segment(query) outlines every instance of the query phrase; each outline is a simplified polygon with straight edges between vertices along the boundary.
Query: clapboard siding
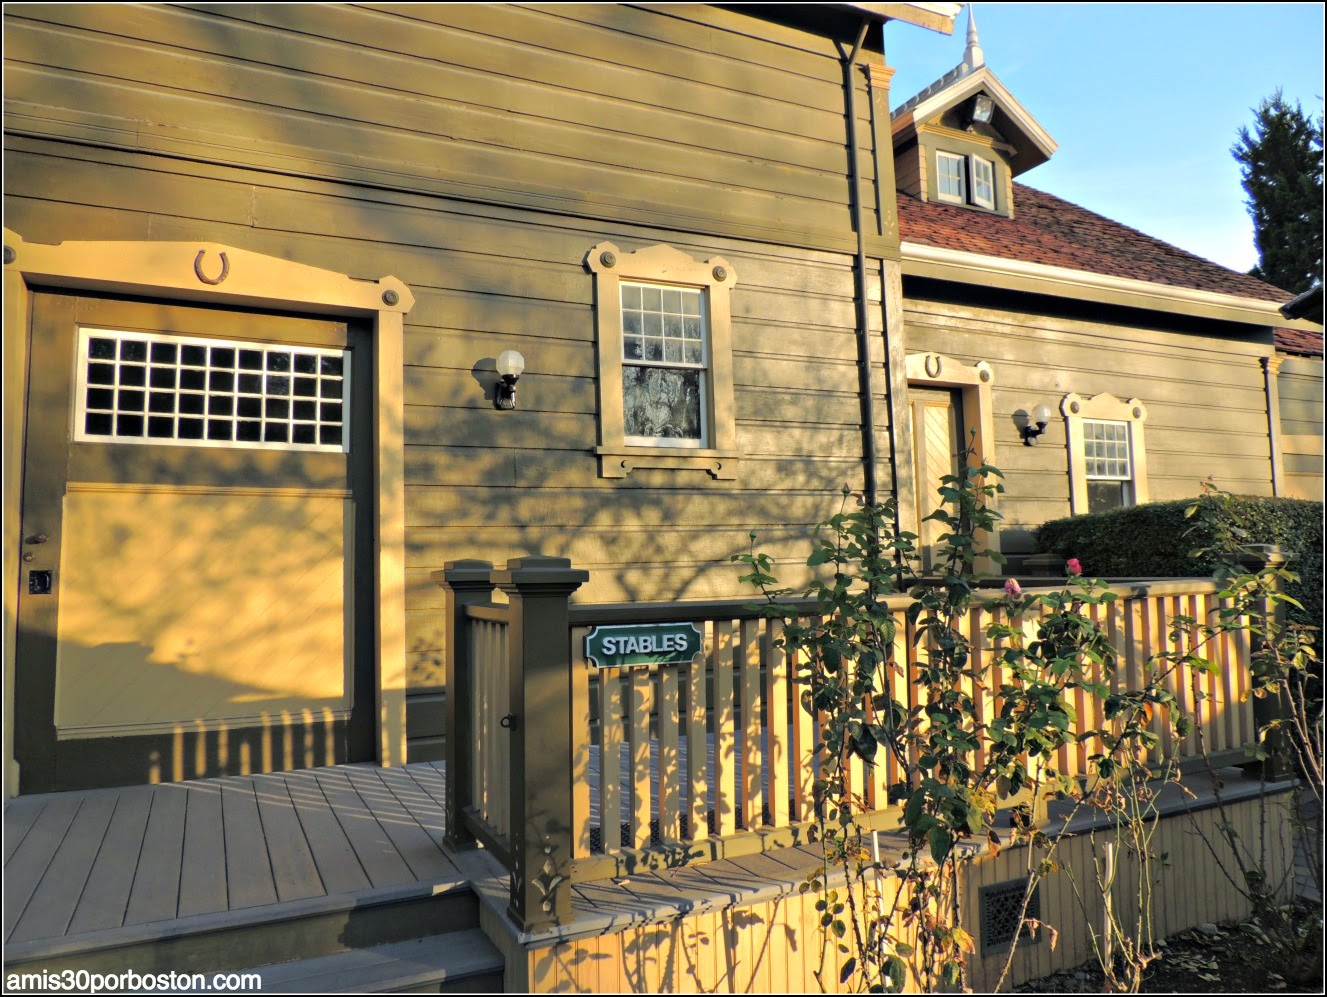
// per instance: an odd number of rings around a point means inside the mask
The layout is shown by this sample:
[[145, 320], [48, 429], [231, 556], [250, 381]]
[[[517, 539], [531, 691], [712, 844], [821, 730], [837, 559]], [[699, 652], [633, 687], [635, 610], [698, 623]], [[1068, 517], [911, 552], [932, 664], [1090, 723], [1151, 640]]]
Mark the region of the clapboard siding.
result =
[[[993, 370], [992, 398], [998, 463], [1007, 476], [1000, 509], [1005, 518], [1006, 552], [1020, 553], [1029, 542], [1027, 531], [1044, 521], [1070, 514], [1069, 467], [1059, 401], [1071, 390], [1087, 397], [1106, 391], [1122, 399], [1138, 397], [1148, 408], [1145, 426], [1151, 499], [1156, 501], [1197, 495], [1202, 480], [1212, 475], [1224, 489], [1247, 494], [1271, 494], [1271, 461], [1267, 434], [1265, 389], [1260, 361], [1267, 351], [1266, 345], [1221, 335], [1200, 335], [914, 299], [905, 301], [908, 352], [937, 351], [969, 364], [985, 359]], [[1035, 447], [1024, 446], [1014, 421], [1016, 411], [1029, 411], [1038, 404], [1048, 404], [1054, 415], [1046, 434]]]
[[[846, 254], [638, 227], [619, 220], [612, 224], [242, 169], [26, 138], [15, 139], [6, 152], [8, 224], [35, 242], [82, 238], [216, 241], [367, 278], [391, 273], [412, 288], [418, 302], [407, 318], [404, 343], [407, 551], [406, 639], [409, 685], [425, 698], [412, 707], [411, 738], [421, 751], [435, 751], [437, 691], [443, 680], [442, 593], [430, 574], [451, 559], [478, 557], [500, 562], [528, 552], [567, 556], [593, 574], [577, 598], [589, 601], [749, 596], [729, 558], [748, 549], [752, 528], [781, 563], [785, 583], [805, 583], [807, 538], [814, 524], [838, 511], [844, 481], [860, 488], [862, 443], [852, 258]], [[637, 470], [624, 479], [602, 479], [598, 474], [593, 281], [582, 264], [588, 248], [609, 238], [626, 252], [663, 241], [702, 260], [723, 255], [739, 276], [733, 295], [734, 407], [741, 459], [735, 481], [717, 481], [700, 471]], [[516, 412], [497, 413], [491, 403], [492, 358], [504, 348], [517, 348], [528, 358]], [[883, 492], [889, 490], [885, 377], [877, 355], [876, 398]], [[875, 334], [881, 333], [878, 274], [868, 285]]]
[[[832, 40], [769, 24], [738, 12], [697, 8], [406, 6], [373, 9], [266, 5], [120, 8], [70, 5], [22, 8], [6, 17], [6, 102], [10, 133], [96, 140], [111, 147], [159, 152], [210, 162], [562, 210], [581, 215], [835, 249], [851, 245], [850, 203], [841, 62]], [[869, 146], [859, 158], [866, 183], [873, 176]], [[864, 81], [859, 80], [861, 114], [870, 113]]]
[[1288, 496], [1322, 501], [1324, 489], [1324, 394], [1323, 363], [1321, 359], [1285, 357], [1278, 371], [1277, 386], [1279, 395], [1283, 469], [1286, 476], [1284, 492]]

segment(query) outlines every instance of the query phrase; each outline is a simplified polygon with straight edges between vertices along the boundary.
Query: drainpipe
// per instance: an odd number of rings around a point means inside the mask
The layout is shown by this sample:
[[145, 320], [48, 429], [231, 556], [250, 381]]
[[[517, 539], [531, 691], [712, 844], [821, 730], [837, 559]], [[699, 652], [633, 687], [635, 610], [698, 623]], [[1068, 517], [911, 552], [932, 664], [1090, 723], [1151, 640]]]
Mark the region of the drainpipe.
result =
[[1282, 449], [1282, 432], [1279, 401], [1278, 372], [1284, 358], [1280, 356], [1261, 357], [1268, 422], [1268, 429], [1273, 495], [1280, 498], [1284, 493]]
[[857, 238], [856, 261], [856, 300], [860, 390], [862, 394], [864, 487], [864, 496], [867, 503], [873, 504], [878, 501], [877, 456], [869, 327], [868, 280], [865, 235], [865, 207], [862, 201], [860, 159], [857, 138], [857, 104], [855, 88], [856, 63], [871, 20], [863, 18], [851, 55], [844, 60], [843, 67], [847, 114], [847, 138], [849, 149], [849, 167], [854, 223]]

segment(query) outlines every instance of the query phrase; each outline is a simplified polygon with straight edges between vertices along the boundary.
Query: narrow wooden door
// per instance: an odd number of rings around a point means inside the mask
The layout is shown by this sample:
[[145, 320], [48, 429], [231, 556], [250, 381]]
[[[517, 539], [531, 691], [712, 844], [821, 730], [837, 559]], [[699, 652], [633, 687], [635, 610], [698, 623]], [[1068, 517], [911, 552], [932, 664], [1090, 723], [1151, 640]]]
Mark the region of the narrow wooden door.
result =
[[50, 292], [34, 296], [22, 518], [23, 566], [20, 588], [16, 674], [16, 748], [23, 792], [177, 780], [224, 774], [278, 770], [372, 758], [374, 697], [372, 588], [361, 567], [373, 564], [369, 425], [369, 354], [360, 331], [338, 321]]
[[966, 440], [962, 419], [961, 393], [954, 391], [913, 388], [908, 389], [912, 409], [915, 477], [917, 485], [917, 520], [913, 532], [917, 533], [923, 572], [929, 574], [938, 571], [940, 566], [936, 551], [937, 539], [946, 532], [942, 524], [924, 519], [940, 505], [939, 490], [943, 476], [956, 473], [960, 453]]

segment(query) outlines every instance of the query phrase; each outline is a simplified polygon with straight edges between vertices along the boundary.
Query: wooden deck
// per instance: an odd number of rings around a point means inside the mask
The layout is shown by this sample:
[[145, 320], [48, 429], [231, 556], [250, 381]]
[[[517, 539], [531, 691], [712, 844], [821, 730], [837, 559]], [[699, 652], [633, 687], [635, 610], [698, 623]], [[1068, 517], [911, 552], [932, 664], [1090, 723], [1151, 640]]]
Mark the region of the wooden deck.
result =
[[6, 804], [4, 815], [4, 932], [5, 946], [235, 910], [251, 909], [326, 896], [354, 894], [414, 883], [454, 883], [466, 879], [442, 850], [444, 823], [444, 774], [439, 764], [419, 763], [397, 768], [351, 765], [263, 775], [20, 797]]

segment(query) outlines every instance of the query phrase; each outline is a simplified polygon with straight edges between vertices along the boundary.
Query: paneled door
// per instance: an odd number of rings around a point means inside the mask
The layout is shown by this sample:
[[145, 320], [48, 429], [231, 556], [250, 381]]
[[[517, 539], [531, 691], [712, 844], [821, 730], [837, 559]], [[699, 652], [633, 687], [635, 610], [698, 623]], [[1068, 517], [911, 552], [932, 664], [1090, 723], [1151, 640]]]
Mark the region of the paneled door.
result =
[[936, 552], [937, 540], [946, 531], [942, 524], [924, 519], [940, 504], [939, 490], [942, 477], [957, 472], [960, 449], [965, 446], [965, 431], [963, 426], [961, 392], [910, 387], [909, 397], [912, 410], [915, 476], [917, 491], [917, 521], [912, 531], [918, 534], [923, 573], [930, 574], [939, 570], [939, 560]]
[[34, 295], [22, 508], [22, 554], [16, 670], [16, 750], [23, 793], [165, 781], [331, 764], [373, 758], [373, 647], [370, 357], [364, 332], [344, 321], [54, 292]]

